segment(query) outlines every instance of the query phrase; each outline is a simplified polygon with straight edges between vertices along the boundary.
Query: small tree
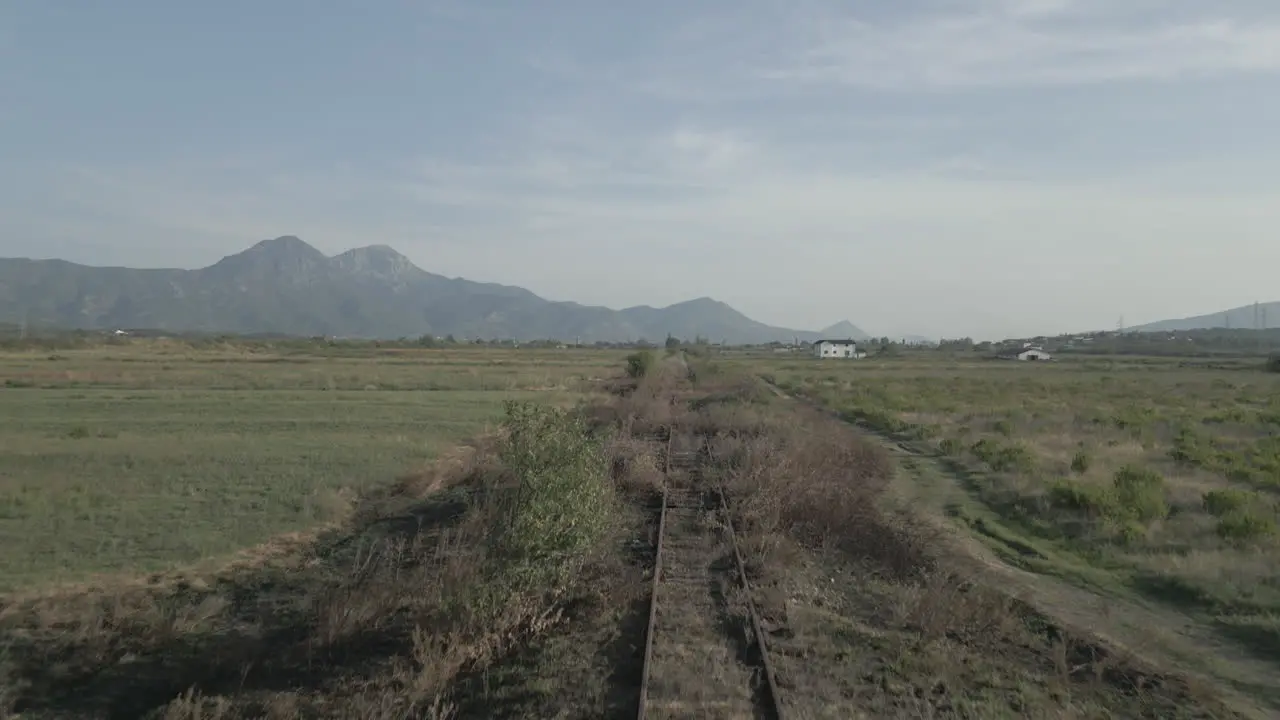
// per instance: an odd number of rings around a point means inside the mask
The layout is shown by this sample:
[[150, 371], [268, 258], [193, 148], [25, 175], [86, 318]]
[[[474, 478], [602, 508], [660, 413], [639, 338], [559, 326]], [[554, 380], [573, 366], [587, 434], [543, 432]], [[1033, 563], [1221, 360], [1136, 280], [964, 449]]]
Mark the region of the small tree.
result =
[[676, 349], [680, 347], [681, 342], [678, 338], [669, 335], [665, 342], [665, 347], [668, 349]]
[[638, 379], [647, 376], [653, 368], [656, 363], [656, 358], [652, 352], [647, 350], [643, 350], [626, 357], [627, 365], [626, 371], [629, 377]]
[[1266, 371], [1274, 373], [1280, 373], [1280, 353], [1273, 353], [1268, 359], [1266, 366]]

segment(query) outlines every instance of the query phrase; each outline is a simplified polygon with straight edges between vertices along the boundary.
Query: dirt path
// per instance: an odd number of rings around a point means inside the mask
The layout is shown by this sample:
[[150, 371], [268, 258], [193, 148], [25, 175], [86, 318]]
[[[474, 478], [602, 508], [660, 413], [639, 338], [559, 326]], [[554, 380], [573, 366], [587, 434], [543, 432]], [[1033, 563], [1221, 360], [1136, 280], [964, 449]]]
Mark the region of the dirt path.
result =
[[[867, 428], [858, 428], [886, 448], [898, 461], [899, 475], [892, 488], [892, 501], [937, 526], [954, 549], [977, 560], [990, 585], [1029, 602], [1059, 622], [1099, 638], [1154, 665], [1208, 681], [1225, 694], [1237, 711], [1249, 717], [1272, 718], [1280, 715], [1280, 675], [1274, 664], [1255, 658], [1243, 648], [1220, 635], [1203, 620], [1170, 607], [1076, 585], [1060, 577], [1038, 574], [1013, 566], [996, 555], [969, 527], [957, 523], [946, 510], [959, 502], [972, 502], [962, 476], [936, 457]], [[780, 397], [797, 402], [808, 402], [792, 397], [770, 383], [771, 390]]]

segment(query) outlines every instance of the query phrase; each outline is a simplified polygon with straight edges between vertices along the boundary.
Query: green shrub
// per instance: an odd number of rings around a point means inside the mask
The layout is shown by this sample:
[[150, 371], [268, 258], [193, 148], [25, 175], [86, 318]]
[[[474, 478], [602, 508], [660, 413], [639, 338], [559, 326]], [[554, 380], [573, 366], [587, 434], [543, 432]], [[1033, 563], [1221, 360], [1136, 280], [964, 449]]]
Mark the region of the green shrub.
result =
[[1064, 479], [1058, 481], [1050, 488], [1049, 497], [1051, 504], [1055, 507], [1087, 513], [1099, 517], [1110, 517], [1115, 515], [1115, 500], [1114, 495], [1109, 488], [1082, 482]]
[[970, 448], [973, 454], [988, 465], [993, 470], [998, 472], [1010, 470], [1028, 472], [1034, 470], [1035, 464], [1035, 459], [1032, 453], [1025, 447], [1016, 443], [1005, 445], [991, 439], [981, 439]]
[[1146, 538], [1149, 529], [1141, 523], [1133, 520], [1129, 520], [1122, 523], [1118, 529], [1117, 536], [1122, 544], [1127, 545], [1133, 545]]
[[642, 378], [650, 374], [657, 362], [657, 358], [651, 350], [643, 350], [626, 357], [626, 372], [629, 377], [637, 379]]
[[1091, 457], [1087, 452], [1080, 450], [1075, 453], [1072, 459], [1070, 466], [1072, 471], [1078, 474], [1083, 474], [1087, 472], [1091, 465]]
[[1182, 465], [1200, 467], [1207, 467], [1213, 463], [1213, 451], [1200, 436], [1187, 426], [1180, 428], [1173, 440], [1173, 446], [1169, 454], [1174, 461]]
[[1216, 517], [1221, 517], [1230, 513], [1244, 510], [1248, 508], [1263, 504], [1261, 497], [1255, 492], [1237, 489], [1224, 489], [1205, 492], [1202, 499], [1204, 510]]
[[1238, 543], [1254, 541], [1274, 536], [1277, 532], [1277, 523], [1274, 515], [1256, 508], [1247, 508], [1230, 511], [1220, 517], [1216, 529], [1219, 536], [1225, 540]]
[[1274, 353], [1268, 359], [1265, 368], [1268, 372], [1276, 373], [1280, 373], [1280, 353]]
[[506, 434], [498, 456], [517, 481], [515, 490], [502, 498], [500, 528], [492, 539], [494, 570], [500, 573], [508, 587], [514, 583], [518, 591], [561, 586], [572, 578], [590, 550], [606, 536], [614, 512], [614, 493], [608, 481], [608, 462], [599, 440], [589, 437], [585, 421], [562, 410], [525, 403], [508, 402], [503, 426]]
[[1002, 419], [994, 422], [992, 426], [992, 431], [1006, 437], [1011, 437], [1013, 433], [1013, 427], [1009, 420]]
[[1164, 478], [1154, 470], [1128, 465], [1121, 468], [1114, 476], [1114, 485], [1117, 504], [1125, 519], [1149, 522], [1166, 517], [1168, 513], [1164, 492]]

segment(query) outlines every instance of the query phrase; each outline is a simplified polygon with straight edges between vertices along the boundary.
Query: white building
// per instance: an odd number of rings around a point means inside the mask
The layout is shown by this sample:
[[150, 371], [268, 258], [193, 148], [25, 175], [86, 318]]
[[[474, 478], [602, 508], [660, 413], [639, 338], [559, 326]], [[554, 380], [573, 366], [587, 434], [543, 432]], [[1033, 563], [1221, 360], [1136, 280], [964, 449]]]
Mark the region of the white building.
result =
[[858, 357], [855, 340], [850, 339], [848, 340], [817, 340], [813, 345], [813, 353], [815, 357], [822, 358], [854, 358]]
[[1040, 347], [1029, 345], [1001, 354], [1000, 357], [1007, 359], [1015, 359], [1021, 361], [1046, 361], [1051, 360], [1051, 355]]

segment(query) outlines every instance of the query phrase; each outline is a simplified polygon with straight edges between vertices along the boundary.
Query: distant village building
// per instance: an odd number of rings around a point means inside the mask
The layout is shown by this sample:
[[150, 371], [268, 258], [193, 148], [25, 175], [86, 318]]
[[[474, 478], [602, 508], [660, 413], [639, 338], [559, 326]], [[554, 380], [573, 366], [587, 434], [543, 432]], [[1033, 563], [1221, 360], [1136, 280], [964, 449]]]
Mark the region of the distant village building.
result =
[[853, 339], [845, 340], [836, 340], [826, 339], [813, 342], [813, 356], [820, 358], [858, 358], [856, 343]]
[[1051, 354], [1045, 351], [1041, 347], [1030, 344], [1025, 344], [1021, 347], [1004, 351], [999, 354], [999, 358], [1023, 361], [1044, 361], [1051, 360]]

